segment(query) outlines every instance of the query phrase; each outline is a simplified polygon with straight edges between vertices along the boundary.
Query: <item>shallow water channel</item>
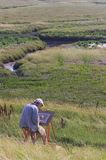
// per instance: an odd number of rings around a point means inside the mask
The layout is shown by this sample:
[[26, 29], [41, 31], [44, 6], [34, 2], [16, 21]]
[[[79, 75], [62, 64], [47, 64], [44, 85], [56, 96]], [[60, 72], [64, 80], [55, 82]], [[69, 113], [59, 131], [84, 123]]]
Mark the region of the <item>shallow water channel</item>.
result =
[[[77, 48], [77, 46], [75, 46], [68, 42], [65, 43], [64, 41], [50, 41], [45, 43], [47, 43], [47, 44], [46, 48], [42, 50], [44, 50], [50, 48], [56, 47], [67, 48]], [[17, 61], [17, 60], [13, 62], [10, 62], [3, 64], [4, 68], [9, 70], [13, 72], [17, 71], [15, 69], [14, 71], [14, 66]], [[22, 58], [24, 58], [27, 56], [32, 54], [36, 52], [34, 51], [34, 52], [28, 53], [25, 55], [26, 56]], [[19, 58], [19, 60], [20, 60], [20, 59]]]
[[15, 72], [14, 67], [14, 66], [16, 62], [11, 62], [3, 64], [4, 68], [9, 70], [13, 72]]

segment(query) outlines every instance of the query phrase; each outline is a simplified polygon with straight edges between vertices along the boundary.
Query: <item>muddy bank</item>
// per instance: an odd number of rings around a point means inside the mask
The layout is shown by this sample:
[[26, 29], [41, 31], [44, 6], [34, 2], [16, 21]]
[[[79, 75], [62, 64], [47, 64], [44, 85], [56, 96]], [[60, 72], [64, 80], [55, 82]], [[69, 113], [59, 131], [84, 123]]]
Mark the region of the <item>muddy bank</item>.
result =
[[1, 31], [0, 35], [2, 36], [7, 34], [14, 37], [25, 38], [34, 38], [34, 39], [38, 38], [43, 41], [47, 44], [47, 47], [53, 47], [65, 44], [72, 44], [76, 42], [80, 42], [85, 41], [85, 42], [92, 41], [97, 41], [99, 43], [106, 43], [106, 39], [105, 34], [103, 37], [102, 35], [98, 37], [96, 36], [75, 36], [77, 35], [73, 36], [68, 36], [70, 37], [66, 36], [62, 37], [61, 35], [61, 37], [57, 36], [53, 36], [43, 35], [40, 33], [39, 34], [39, 30], [35, 29], [33, 30], [35, 31], [24, 33], [8, 33], [4, 32], [3, 34]]
[[100, 37], [82, 37], [84, 36], [80, 37], [76, 36], [64, 37], [55, 37], [43, 36], [39, 35], [39, 37], [42, 41], [46, 42], [47, 46], [52, 47], [53, 47], [65, 44], [72, 44], [76, 42], [80, 42], [83, 41], [87, 42], [92, 41], [99, 41], [97, 42], [102, 43], [103, 40], [105, 44], [106, 40], [106, 38]]

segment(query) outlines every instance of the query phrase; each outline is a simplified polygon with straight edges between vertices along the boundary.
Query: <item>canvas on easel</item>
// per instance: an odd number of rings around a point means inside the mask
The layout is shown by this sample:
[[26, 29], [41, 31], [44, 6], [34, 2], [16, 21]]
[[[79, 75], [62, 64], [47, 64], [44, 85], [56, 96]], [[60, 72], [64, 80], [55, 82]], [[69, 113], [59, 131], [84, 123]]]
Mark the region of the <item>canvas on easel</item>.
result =
[[40, 124], [43, 125], [47, 126], [51, 121], [54, 115], [54, 112], [50, 111], [40, 111], [39, 114]]
[[50, 142], [50, 130], [52, 129], [55, 141], [56, 141], [56, 136], [54, 127], [52, 123], [52, 119], [54, 115], [54, 112], [50, 111], [39, 111], [39, 115], [40, 125], [42, 125], [47, 127], [46, 130], [48, 142]]

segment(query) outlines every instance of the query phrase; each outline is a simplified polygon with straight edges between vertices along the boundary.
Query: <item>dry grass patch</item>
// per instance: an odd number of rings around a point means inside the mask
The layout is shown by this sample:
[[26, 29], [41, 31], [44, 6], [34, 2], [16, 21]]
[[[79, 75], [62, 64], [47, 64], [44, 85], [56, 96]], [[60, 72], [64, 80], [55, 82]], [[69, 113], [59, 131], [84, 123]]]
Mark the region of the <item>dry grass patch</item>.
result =
[[[95, 63], [101, 60], [102, 61], [106, 61], [106, 50], [104, 49], [105, 50], [99, 49], [82, 49], [70, 48], [66, 48], [54, 47], [55, 48], [51, 48], [41, 51], [39, 51], [30, 55], [30, 53], [26, 58], [27, 60], [33, 63], [48, 63], [52, 64], [57, 62], [56, 61], [60, 59], [60, 61], [63, 60], [63, 63]], [[70, 46], [71, 47], [71, 43]]]
[[[21, 142], [17, 140], [15, 140], [11, 138], [11, 139], [7, 137], [6, 138], [2, 137], [1, 139], [0, 137], [0, 159], [9, 160], [20, 160], [18, 159], [25, 160], [36, 160], [34, 159], [40, 160], [44, 159], [48, 160], [52, 159], [50, 160], [68, 160], [69, 158], [69, 156], [66, 150], [63, 148], [59, 146], [53, 145], [44, 146], [40, 144], [32, 145], [31, 143], [25, 144], [24, 144]], [[10, 147], [5, 147], [8, 146]]]
[[[1, 139], [0, 137], [0, 159], [7, 160], [20, 160], [18, 159], [25, 160], [36, 160], [34, 159], [40, 160], [44, 159], [49, 160], [71, 160], [69, 159], [76, 160], [105, 160], [106, 158], [106, 152], [105, 148], [103, 149], [96, 148], [90, 147], [71, 147], [70, 145], [68, 153], [63, 147], [53, 144], [52, 144], [48, 146], [42, 146], [42, 145], [38, 143], [35, 145], [30, 144], [32, 143], [24, 144], [17, 140], [11, 138], [5, 137], [7, 138], [2, 137]], [[8, 146], [10, 147], [5, 147]]]
[[89, 147], [84, 147], [80, 148], [76, 147], [72, 149], [72, 153], [71, 154], [70, 159], [75, 160], [105, 160], [106, 156], [106, 150], [104, 149], [95, 148]]

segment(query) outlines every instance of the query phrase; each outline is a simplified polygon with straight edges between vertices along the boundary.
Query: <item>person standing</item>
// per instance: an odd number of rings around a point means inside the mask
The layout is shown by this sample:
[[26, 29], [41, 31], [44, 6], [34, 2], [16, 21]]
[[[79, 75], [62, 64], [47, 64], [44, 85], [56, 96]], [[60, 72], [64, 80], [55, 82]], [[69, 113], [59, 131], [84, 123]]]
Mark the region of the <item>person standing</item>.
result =
[[35, 144], [36, 139], [36, 135], [37, 131], [41, 136], [43, 141], [43, 144], [47, 144], [47, 137], [45, 129], [38, 123], [40, 123], [39, 120], [39, 111], [44, 104], [43, 100], [41, 98], [37, 98], [33, 103], [27, 104], [24, 106], [21, 116], [20, 121], [20, 128], [22, 128], [24, 136], [24, 142], [27, 142], [30, 135], [33, 144]]

